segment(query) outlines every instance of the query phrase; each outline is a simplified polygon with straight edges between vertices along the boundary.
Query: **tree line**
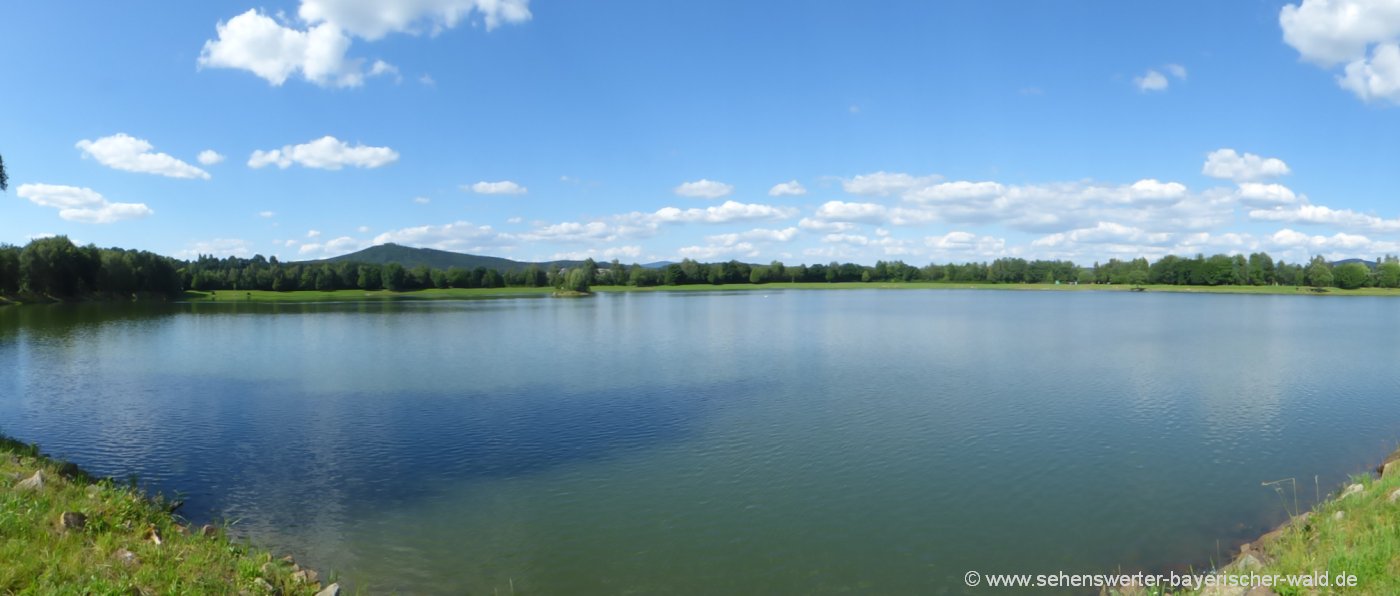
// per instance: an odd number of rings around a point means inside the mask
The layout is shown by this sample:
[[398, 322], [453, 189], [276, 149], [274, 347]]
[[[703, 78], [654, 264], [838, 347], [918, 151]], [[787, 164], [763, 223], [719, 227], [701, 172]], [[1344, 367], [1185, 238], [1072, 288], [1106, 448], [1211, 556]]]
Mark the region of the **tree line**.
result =
[[1248, 255], [1166, 256], [1153, 262], [1140, 258], [1080, 266], [1070, 261], [1001, 258], [988, 262], [930, 264], [919, 268], [900, 261], [879, 261], [873, 266], [845, 263], [787, 265], [777, 260], [765, 265], [736, 261], [701, 263], [690, 259], [655, 268], [587, 260], [571, 269], [555, 265], [504, 271], [482, 267], [442, 269], [348, 262], [328, 263], [284, 263], [258, 255], [252, 258], [200, 256], [192, 260], [182, 260], [143, 251], [75, 245], [64, 235], [33, 240], [24, 246], [0, 245], [0, 294], [67, 298], [89, 296], [178, 295], [187, 290], [203, 291], [252, 290], [282, 291], [343, 289], [406, 291], [434, 288], [551, 287], [584, 291], [595, 285], [663, 286], [701, 284], [725, 284], [879, 282], [1033, 283], [1214, 285], [1283, 285], [1344, 288], [1400, 287], [1400, 258], [1385, 255], [1372, 267], [1358, 261], [1333, 265], [1318, 255], [1305, 263], [1285, 263], [1261, 252]]

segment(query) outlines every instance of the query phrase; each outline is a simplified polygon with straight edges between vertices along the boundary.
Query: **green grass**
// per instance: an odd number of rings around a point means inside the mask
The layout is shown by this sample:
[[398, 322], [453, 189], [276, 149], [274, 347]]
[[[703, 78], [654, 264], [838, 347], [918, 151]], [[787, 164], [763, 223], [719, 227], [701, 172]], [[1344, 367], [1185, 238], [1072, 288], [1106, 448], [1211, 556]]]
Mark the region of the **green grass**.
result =
[[[1255, 543], [1257, 552], [1263, 553], [1261, 574], [1302, 575], [1325, 572], [1332, 576], [1345, 572], [1358, 576], [1355, 592], [1370, 594], [1400, 594], [1400, 501], [1390, 502], [1389, 495], [1400, 488], [1400, 475], [1393, 474], [1387, 478], [1364, 477], [1353, 480], [1363, 486], [1362, 492], [1344, 497], [1335, 497], [1321, 504], [1306, 518], [1299, 518], [1279, 531]], [[1274, 590], [1282, 596], [1308, 593], [1304, 588], [1278, 587]], [[1333, 517], [1339, 512], [1343, 513], [1341, 520]]]
[[[851, 282], [831, 283], [811, 282], [762, 284], [711, 284], [642, 287], [620, 286], [593, 286], [592, 291], [596, 293], [630, 292], [777, 291], [789, 290], [914, 289], [1086, 292], [1127, 292], [1133, 288], [1127, 285], [1011, 284], [933, 282], [895, 282], [873, 283]], [[274, 292], [270, 291], [248, 291], [186, 292], [185, 299], [190, 301], [239, 302], [322, 302], [376, 300], [451, 300], [546, 296], [554, 292], [553, 288], [507, 287], [509, 288], [433, 289], [400, 292], [355, 290]], [[1400, 296], [1400, 289], [1386, 288], [1365, 288], [1350, 290], [1330, 288], [1324, 293], [1313, 292], [1309, 287], [1281, 286], [1194, 286], [1146, 285], [1144, 292], [1329, 296]]]
[[[314, 594], [319, 586], [294, 580], [292, 563], [274, 559], [270, 554], [230, 540], [222, 530], [205, 537], [196, 529], [183, 527], [159, 499], [148, 499], [132, 488], [104, 479], [94, 479], [75, 467], [40, 456], [37, 448], [0, 436], [0, 594], [192, 594], [197, 593]], [[65, 511], [85, 514], [87, 523], [80, 529], [63, 529], [58, 522]], [[17, 487], [37, 471], [42, 469], [46, 485], [37, 491]], [[152, 532], [162, 540], [159, 545], [150, 538]], [[129, 552], [135, 559], [123, 558]]]

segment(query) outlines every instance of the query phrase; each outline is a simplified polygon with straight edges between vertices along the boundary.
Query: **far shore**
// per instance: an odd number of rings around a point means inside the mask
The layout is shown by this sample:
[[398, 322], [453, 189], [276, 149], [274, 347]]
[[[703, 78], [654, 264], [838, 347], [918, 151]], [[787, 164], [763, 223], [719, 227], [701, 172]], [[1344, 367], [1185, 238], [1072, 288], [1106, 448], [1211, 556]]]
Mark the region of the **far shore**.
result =
[[[1093, 284], [909, 282], [776, 282], [760, 284], [700, 284], [646, 287], [594, 285], [589, 293], [702, 292], [767, 292], [791, 290], [946, 290], [1164, 293], [1287, 295], [1305, 296], [1385, 296], [1400, 297], [1400, 288], [1367, 287], [1347, 290], [1333, 287], [1316, 289], [1306, 286], [1250, 286], [1234, 285], [1212, 286]], [[440, 288], [396, 292], [385, 290], [286, 291], [246, 290], [186, 291], [180, 296], [165, 298], [143, 297], [139, 299], [181, 302], [332, 302], [400, 300], [462, 300], [531, 297], [547, 298], [558, 294], [554, 287], [502, 287], [498, 288]], [[19, 304], [60, 302], [55, 300], [28, 300], [23, 297], [0, 296], [0, 306]], [[134, 301], [105, 298], [76, 301], [97, 302]]]

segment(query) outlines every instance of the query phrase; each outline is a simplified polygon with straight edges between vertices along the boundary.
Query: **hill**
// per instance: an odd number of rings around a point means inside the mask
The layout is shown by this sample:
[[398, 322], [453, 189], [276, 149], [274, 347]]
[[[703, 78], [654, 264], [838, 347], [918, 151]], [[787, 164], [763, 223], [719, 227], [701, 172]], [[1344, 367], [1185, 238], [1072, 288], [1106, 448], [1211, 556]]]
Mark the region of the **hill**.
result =
[[1375, 269], [1377, 265], [1377, 262], [1358, 258], [1350, 258], [1331, 262], [1330, 265], [1334, 267], [1351, 263], [1360, 263], [1367, 266], [1368, 268]]
[[303, 262], [310, 264], [352, 262], [356, 263], [379, 264], [397, 263], [407, 268], [412, 268], [422, 265], [437, 269], [448, 269], [454, 267], [465, 269], [480, 267], [502, 271], [511, 271], [524, 270], [532, 264], [544, 269], [556, 264], [562, 267], [570, 267], [578, 265], [583, 261], [564, 260], [533, 263], [518, 261], [497, 257], [474, 255], [426, 248], [414, 248], [390, 243], [370, 247], [356, 252], [327, 259]]

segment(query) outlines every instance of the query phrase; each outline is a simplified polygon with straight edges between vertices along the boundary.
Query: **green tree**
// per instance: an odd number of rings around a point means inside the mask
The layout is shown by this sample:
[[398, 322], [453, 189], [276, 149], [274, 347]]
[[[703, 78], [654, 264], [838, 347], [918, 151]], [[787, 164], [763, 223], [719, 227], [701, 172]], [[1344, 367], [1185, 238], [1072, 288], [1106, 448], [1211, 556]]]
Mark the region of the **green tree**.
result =
[[1371, 273], [1369, 267], [1361, 263], [1353, 262], [1341, 265], [1334, 270], [1334, 277], [1336, 285], [1343, 289], [1355, 289], [1370, 285], [1370, 279]]
[[403, 267], [397, 263], [390, 263], [383, 266], [382, 273], [383, 288], [392, 291], [399, 291], [403, 289], [405, 285], [407, 276]]
[[1316, 256], [1312, 260], [1306, 271], [1306, 280], [1308, 284], [1314, 287], [1329, 287], [1333, 285], [1334, 281], [1334, 276], [1330, 264], [1321, 256]]
[[1377, 267], [1377, 285], [1381, 287], [1392, 288], [1400, 287], [1400, 262], [1390, 261], [1380, 263]]
[[568, 271], [562, 290], [585, 293], [589, 291], [590, 287], [589, 280], [590, 275], [588, 270], [584, 267], [576, 267]]

